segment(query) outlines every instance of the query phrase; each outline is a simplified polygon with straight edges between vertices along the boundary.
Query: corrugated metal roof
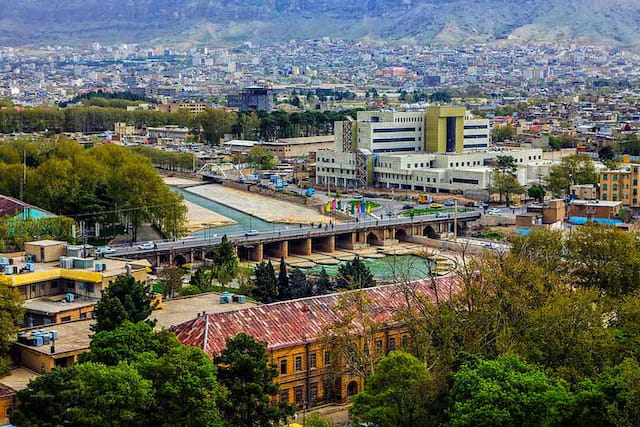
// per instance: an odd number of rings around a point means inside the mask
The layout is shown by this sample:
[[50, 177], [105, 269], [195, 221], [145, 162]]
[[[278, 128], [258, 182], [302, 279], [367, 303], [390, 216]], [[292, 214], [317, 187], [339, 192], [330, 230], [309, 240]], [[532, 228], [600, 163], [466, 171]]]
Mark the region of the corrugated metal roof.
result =
[[[339, 320], [339, 313], [333, 309], [340, 293], [275, 303], [222, 313], [210, 313], [170, 328], [184, 344], [198, 346], [212, 356], [221, 352], [226, 347], [226, 340], [234, 337], [240, 333], [246, 333], [253, 336], [256, 340], [266, 342], [269, 350], [293, 346], [313, 341], [322, 334], [327, 325]], [[372, 316], [379, 322], [391, 322], [398, 311], [406, 307], [408, 293], [403, 291], [408, 286], [412, 291], [436, 301], [431, 280], [423, 280], [409, 283], [383, 286], [365, 289], [364, 291], [371, 301]], [[456, 276], [448, 276], [435, 279], [442, 299], [460, 291], [460, 282]]]

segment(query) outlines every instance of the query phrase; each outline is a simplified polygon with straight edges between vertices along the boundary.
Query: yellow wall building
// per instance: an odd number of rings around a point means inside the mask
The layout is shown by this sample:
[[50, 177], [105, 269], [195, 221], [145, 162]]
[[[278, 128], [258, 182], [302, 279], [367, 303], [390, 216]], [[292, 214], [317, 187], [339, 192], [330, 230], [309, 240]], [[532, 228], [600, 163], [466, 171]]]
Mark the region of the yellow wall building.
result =
[[456, 152], [461, 153], [464, 149], [464, 124], [466, 109], [463, 107], [431, 107], [426, 110], [426, 126], [425, 151], [435, 153]]
[[[265, 342], [271, 361], [278, 371], [277, 381], [281, 389], [280, 400], [292, 403], [298, 408], [315, 406], [324, 402], [344, 402], [363, 389], [364, 379], [354, 375], [321, 339], [326, 327], [341, 318], [341, 313], [334, 309], [340, 294], [333, 294], [265, 305], [227, 312], [206, 314], [171, 328], [184, 344], [198, 346], [212, 357], [218, 354], [225, 348], [226, 340], [242, 332], [251, 335], [257, 340]], [[394, 321], [394, 315], [407, 304], [406, 295], [402, 290], [401, 286], [410, 286], [415, 293], [435, 300], [431, 280], [424, 280], [409, 284], [381, 286], [362, 290], [370, 302], [367, 307], [375, 321], [382, 325], [375, 334], [373, 352], [382, 356], [388, 352], [408, 345], [409, 337], [402, 325]], [[437, 285], [442, 291], [441, 295], [455, 294], [459, 289], [459, 283], [456, 277], [440, 277]], [[364, 349], [362, 337], [353, 337], [360, 349]]]
[[636, 214], [640, 213], [639, 181], [640, 177], [640, 164], [627, 164], [623, 169], [617, 170], [608, 170], [600, 172], [600, 198], [604, 201], [621, 202], [626, 207], [628, 207]]

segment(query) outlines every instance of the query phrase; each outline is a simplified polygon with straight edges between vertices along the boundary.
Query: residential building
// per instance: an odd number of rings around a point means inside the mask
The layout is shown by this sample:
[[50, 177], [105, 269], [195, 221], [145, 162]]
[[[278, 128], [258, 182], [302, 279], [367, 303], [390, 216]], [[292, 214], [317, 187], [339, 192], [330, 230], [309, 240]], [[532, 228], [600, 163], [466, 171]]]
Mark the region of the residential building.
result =
[[622, 209], [623, 203], [619, 201], [587, 200], [571, 200], [569, 203], [569, 217], [577, 217], [586, 218], [587, 220], [598, 219], [617, 219], [619, 211]]
[[600, 199], [604, 201], [621, 202], [623, 206], [631, 209], [634, 216], [640, 215], [640, 198], [638, 195], [639, 188], [638, 181], [640, 177], [640, 164], [623, 164], [619, 170], [605, 170], [600, 172]]
[[[333, 294], [264, 305], [223, 313], [209, 313], [171, 328], [184, 344], [198, 346], [213, 358], [225, 348], [227, 340], [242, 332], [251, 335], [257, 340], [265, 342], [271, 363], [276, 365], [279, 375], [276, 380], [280, 387], [279, 401], [293, 403], [297, 408], [312, 407], [327, 402], [344, 402], [363, 390], [364, 379], [353, 374], [339, 357], [320, 339], [327, 325], [340, 319], [341, 313], [333, 308], [341, 294]], [[370, 301], [369, 311], [383, 325], [375, 334], [375, 352], [382, 356], [392, 350], [410, 347], [408, 333], [394, 316], [398, 311], [413, 303], [408, 295], [427, 297], [429, 301], [435, 301], [434, 285], [429, 279], [410, 283], [374, 287], [355, 292], [364, 292]], [[457, 293], [459, 289], [459, 282], [455, 276], [438, 277], [436, 287], [441, 290], [440, 298]], [[359, 346], [363, 346], [362, 337], [354, 337]], [[407, 286], [411, 288], [411, 292], [402, 292]]]
[[184, 144], [189, 133], [189, 129], [180, 127], [176, 125], [168, 125], [163, 127], [149, 127], [147, 130], [151, 143], [164, 145], [169, 144]]
[[324, 136], [317, 136], [293, 138], [281, 138], [274, 142], [261, 142], [261, 147], [273, 153], [275, 157], [281, 160], [286, 158], [299, 157], [309, 157], [321, 150], [331, 149], [334, 144], [334, 135], [326, 135]]
[[270, 113], [275, 109], [274, 96], [275, 92], [272, 89], [260, 86], [250, 86], [241, 91], [239, 94], [231, 95], [227, 96], [229, 108], [237, 108], [241, 111], [263, 111]]
[[176, 113], [181, 110], [185, 110], [192, 114], [198, 114], [203, 112], [210, 106], [206, 103], [202, 102], [190, 101], [192, 102], [175, 102], [163, 104], [158, 104], [158, 110], [171, 113]]

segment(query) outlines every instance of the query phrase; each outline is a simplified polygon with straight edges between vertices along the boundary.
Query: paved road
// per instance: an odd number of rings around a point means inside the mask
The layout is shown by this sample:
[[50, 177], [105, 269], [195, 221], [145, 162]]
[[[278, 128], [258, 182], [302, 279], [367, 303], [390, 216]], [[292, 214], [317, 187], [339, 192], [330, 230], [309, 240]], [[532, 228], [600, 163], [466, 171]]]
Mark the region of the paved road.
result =
[[[248, 245], [272, 240], [303, 238], [322, 236], [340, 232], [356, 231], [378, 226], [401, 225], [446, 221], [454, 219], [452, 213], [450, 218], [438, 218], [434, 215], [417, 216], [412, 219], [407, 217], [384, 218], [379, 220], [369, 217], [361, 220], [345, 222], [329, 225], [325, 225], [321, 228], [306, 226], [289, 226], [279, 230], [262, 232], [256, 235], [248, 235], [244, 232], [227, 234], [228, 239], [235, 243]], [[136, 245], [125, 245], [111, 246], [117, 251], [110, 256], [123, 256], [143, 254], [154, 254], [159, 251], [167, 251], [173, 248], [194, 248], [219, 244], [222, 238], [221, 234], [212, 233], [208, 236], [197, 238], [188, 238], [176, 241], [155, 241], [156, 248], [148, 250], [141, 249]], [[457, 217], [460, 220], [480, 217], [477, 211], [467, 213], [459, 213]]]

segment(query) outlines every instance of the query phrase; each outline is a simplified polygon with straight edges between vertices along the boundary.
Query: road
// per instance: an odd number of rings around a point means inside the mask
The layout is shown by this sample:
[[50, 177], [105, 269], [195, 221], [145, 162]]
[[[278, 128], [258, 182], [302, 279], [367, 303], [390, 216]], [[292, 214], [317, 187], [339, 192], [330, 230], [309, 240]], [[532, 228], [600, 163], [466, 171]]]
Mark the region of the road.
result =
[[[331, 225], [325, 224], [322, 228], [307, 226], [288, 226], [283, 229], [272, 231], [261, 232], [255, 235], [249, 235], [244, 232], [231, 233], [227, 235], [228, 239], [234, 243], [241, 244], [249, 244], [272, 240], [304, 238], [323, 236], [330, 234], [363, 230], [373, 227], [400, 225], [446, 221], [453, 220], [453, 215], [449, 218], [438, 218], [434, 215], [415, 216], [414, 218], [402, 217], [376, 219], [368, 217], [361, 220], [337, 223]], [[204, 247], [219, 244], [222, 238], [221, 234], [212, 233], [208, 236], [196, 238], [187, 238], [176, 241], [156, 241], [154, 249], [144, 250], [135, 245], [123, 245], [111, 246], [116, 252], [108, 255], [125, 257], [135, 254], [154, 254], [158, 252], [168, 251], [174, 248], [189, 248]], [[457, 217], [460, 220], [480, 217], [478, 212], [470, 212], [466, 213], [459, 213]]]

